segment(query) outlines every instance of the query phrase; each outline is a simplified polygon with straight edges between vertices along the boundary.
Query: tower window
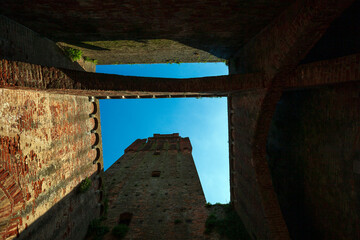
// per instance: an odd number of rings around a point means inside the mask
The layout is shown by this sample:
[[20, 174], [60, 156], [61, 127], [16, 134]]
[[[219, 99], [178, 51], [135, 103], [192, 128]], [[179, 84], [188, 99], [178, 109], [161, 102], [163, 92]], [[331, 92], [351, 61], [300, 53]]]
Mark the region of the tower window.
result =
[[121, 214], [119, 220], [119, 224], [122, 224], [129, 225], [131, 221], [133, 214], [128, 212], [125, 212]]
[[161, 172], [159, 171], [153, 171], [151, 176], [154, 177], [160, 177]]

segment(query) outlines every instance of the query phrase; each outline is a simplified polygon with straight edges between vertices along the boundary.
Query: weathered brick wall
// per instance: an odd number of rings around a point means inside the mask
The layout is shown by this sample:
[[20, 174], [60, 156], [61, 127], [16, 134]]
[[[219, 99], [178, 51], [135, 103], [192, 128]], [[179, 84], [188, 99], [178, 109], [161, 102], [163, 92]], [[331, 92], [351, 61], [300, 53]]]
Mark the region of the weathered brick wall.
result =
[[336, 58], [360, 52], [360, 18], [358, 17], [360, 14], [360, 1], [353, 1], [352, 5], [343, 12], [339, 18], [335, 19], [322, 37], [315, 45], [307, 55], [305, 59], [302, 60], [302, 63], [305, 63], [322, 60]]
[[[100, 210], [97, 206], [100, 200], [95, 191], [100, 188], [97, 175], [101, 170], [102, 163], [100, 148], [96, 146], [99, 142], [99, 137], [91, 133], [99, 125], [95, 123], [97, 115], [88, 116], [96, 110], [96, 104], [90, 102], [87, 97], [52, 94], [42, 92], [18, 90], [0, 89], [0, 195], [1, 199], [0, 212], [0, 239], [14, 238], [18, 235], [22, 239], [81, 239], [85, 234], [89, 221], [98, 215]], [[81, 194], [77, 191], [77, 186], [86, 176], [92, 179], [92, 186], [89, 191]]]
[[[325, 1], [297, 1], [284, 11], [273, 21], [257, 35], [245, 44], [238, 52], [231, 68], [231, 73], [245, 73], [263, 71], [266, 77], [266, 92], [254, 91], [247, 94], [232, 95], [229, 101], [229, 106], [233, 113], [229, 112], [230, 124], [234, 128], [230, 130], [230, 141], [234, 142], [231, 152], [230, 166], [232, 171], [231, 180], [233, 195], [232, 201], [254, 239], [289, 239], [288, 231], [279, 206], [278, 199], [274, 191], [266, 154], [266, 141], [272, 117], [286, 82], [296, 72], [293, 71], [308, 52], [321, 37], [332, 21], [354, 1]], [[315, 77], [318, 67], [314, 66], [310, 74], [302, 72], [299, 78], [314, 74]], [[248, 193], [254, 200], [249, 200]], [[254, 171], [247, 171], [248, 167]], [[332, 72], [339, 74], [343, 72]]]
[[279, 198], [280, 205], [292, 239], [360, 239], [360, 160], [360, 84], [353, 83], [318, 89], [288, 92], [282, 96], [273, 119], [268, 141], [268, 151], [269, 163], [272, 173], [274, 186]]
[[[160, 1], [156, 0], [146, 1], [134, 1], [128, 0], [119, 2], [113, 0], [93, 1], [69, 0], [60, 2], [55, 0], [47, 1], [16, 2], [8, 0], [0, 2], [0, 12], [47, 37], [58, 40], [72, 42], [88, 51], [90, 57], [94, 56], [102, 62], [108, 64], [107, 58], [122, 63], [157, 62], [183, 62], [220, 61], [215, 57], [227, 58], [248, 40], [257, 33], [294, 0], [283, 0], [279, 1], [267, 0], [246, 1], [230, 0], [220, 2], [212, 0], [203, 1], [197, 0]], [[93, 41], [113, 41], [109, 44], [99, 44]]]
[[232, 94], [228, 102], [229, 116], [230, 160], [230, 180], [231, 202], [237, 212], [241, 218], [246, 228], [253, 239], [270, 239], [281, 236], [282, 237], [286, 236], [286, 227], [283, 221], [277, 201], [277, 197], [273, 191], [271, 177], [266, 162], [261, 162], [253, 156], [253, 150], [262, 146], [254, 146], [254, 135], [256, 130], [261, 104], [264, 99], [266, 90], [257, 90], [236, 94]]
[[[38, 34], [32, 30], [0, 14], [0, 58], [2, 58], [10, 60], [26, 62], [46, 66], [50, 66], [83, 71], [83, 68], [76, 62], [72, 62], [69, 57], [65, 56], [61, 49], [52, 41]], [[83, 67], [88, 71], [95, 72], [95, 66], [93, 66], [89, 63], [85, 63], [82, 60]]]
[[[207, 214], [204, 195], [201, 186], [191, 154], [191, 145], [188, 138], [183, 138], [173, 135], [156, 135], [152, 138], [137, 140], [125, 150], [125, 154], [105, 172], [106, 186], [108, 190], [109, 206], [109, 211], [106, 222], [111, 228], [117, 224], [122, 213], [129, 212], [133, 214], [129, 227], [130, 229], [125, 239], [203, 239]], [[160, 176], [152, 177], [152, 171], [160, 171]], [[113, 239], [110, 233], [104, 239]]]
[[171, 97], [171, 95], [176, 95], [181, 97], [201, 95], [207, 95], [211, 96], [224, 95], [235, 89], [249, 89], [262, 86], [262, 74], [248, 74], [232, 76], [221, 76], [185, 79], [144, 77], [126, 76], [111, 74], [94, 73], [49, 67], [4, 59], [0, 59], [0, 87], [13, 88], [19, 88], [77, 95], [88, 96], [99, 96], [103, 97], [112, 96], [148, 97], [152, 98], [162, 94], [162, 97]]

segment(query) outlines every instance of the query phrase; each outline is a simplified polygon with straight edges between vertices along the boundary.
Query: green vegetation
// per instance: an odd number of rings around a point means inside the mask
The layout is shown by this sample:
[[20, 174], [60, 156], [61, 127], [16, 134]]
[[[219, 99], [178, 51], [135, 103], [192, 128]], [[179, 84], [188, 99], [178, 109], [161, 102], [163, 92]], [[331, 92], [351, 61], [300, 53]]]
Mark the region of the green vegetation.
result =
[[101, 240], [105, 234], [109, 232], [109, 228], [106, 226], [102, 225], [101, 220], [99, 219], [94, 219], [94, 220], [90, 222], [88, 229], [87, 236], [94, 236], [93, 240]]
[[112, 229], [111, 233], [119, 239], [122, 239], [127, 233], [129, 229], [129, 227], [127, 225], [123, 224], [119, 224], [117, 225]]
[[116, 49], [123, 50], [138, 49], [142, 49], [155, 50], [159, 48], [163, 48], [167, 46], [171, 46], [175, 44], [180, 46], [184, 46], [184, 45], [175, 41], [166, 39], [149, 39], [147, 40], [140, 40], [142, 41], [134, 40], [125, 40], [103, 41], [98, 41], [82, 42], [82, 44], [86, 44], [88, 48], [99, 49], [105, 49], [109, 50]]
[[107, 196], [104, 200], [104, 216], [106, 216], [108, 211], [108, 206], [109, 208], [108, 203], [108, 199]]
[[176, 219], [175, 221], [174, 219], [174, 224], [180, 224], [182, 221], [180, 219]]
[[244, 226], [240, 218], [230, 204], [218, 204], [214, 204], [223, 207], [225, 214], [225, 219], [220, 219], [213, 213], [210, 214], [205, 224], [206, 229], [204, 234], [210, 234], [214, 230], [220, 234], [220, 236], [225, 237], [230, 240], [245, 239], [243, 240], [251, 239]]
[[84, 60], [88, 62], [93, 62], [91, 63], [97, 64], [98, 62], [98, 60], [89, 58], [90, 57], [84, 56]]
[[64, 52], [73, 62], [81, 59], [82, 55], [82, 51], [78, 49], [76, 49], [69, 47], [65, 47], [64, 50]]
[[217, 217], [213, 214], [210, 214], [207, 219], [205, 225], [206, 229], [205, 230], [205, 234], [210, 234], [212, 231], [217, 225], [218, 221]]
[[80, 183], [79, 190], [80, 193], [84, 193], [84, 192], [88, 191], [91, 185], [91, 180], [87, 177]]
[[177, 58], [173, 59], [171, 59], [166, 61], [166, 63], [171, 64], [173, 63], [178, 64], [183, 63]]

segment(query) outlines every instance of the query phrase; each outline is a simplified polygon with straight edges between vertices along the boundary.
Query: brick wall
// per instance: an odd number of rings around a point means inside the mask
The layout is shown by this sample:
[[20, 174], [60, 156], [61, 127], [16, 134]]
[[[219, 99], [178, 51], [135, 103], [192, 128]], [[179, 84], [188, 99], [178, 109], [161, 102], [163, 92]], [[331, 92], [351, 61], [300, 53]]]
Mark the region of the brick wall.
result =
[[[60, 2], [55, 0], [45, 2], [39, 1], [17, 3], [13, 1], [2, 1], [0, 5], [0, 13], [56, 41], [66, 41], [81, 47], [91, 57], [95, 56], [102, 63], [110, 64], [116, 61], [120, 63], [185, 62], [220, 61], [216, 57], [227, 58], [248, 40], [257, 33], [294, 0], [268, 1], [258, 0], [250, 2], [246, 1], [229, 0], [220, 2], [212, 0], [202, 1], [198, 0], [194, 1], [183, 0], [173, 1], [135, 1], [127, 0], [120, 3], [112, 0], [94, 1], [69, 0]], [[99, 44], [94, 41], [112, 41], [111, 44]]]
[[56, 67], [83, 71], [83, 70], [95, 72], [95, 65], [91, 64], [87, 62], [81, 61], [82, 67], [76, 62], [72, 62], [69, 57], [65, 56], [61, 49], [58, 46], [58, 45], [49, 39], [40, 35], [32, 30], [0, 14], [0, 58], [8, 59], [9, 60], [26, 62], [46, 66]]
[[[100, 140], [89, 131], [95, 128], [94, 118], [89, 116], [96, 108], [96, 103], [91, 103], [87, 97], [61, 95], [32, 91], [0, 89], [0, 194], [1, 198], [0, 215], [0, 239], [14, 238], [18, 235], [22, 239], [81, 239], [86, 232], [88, 222], [99, 214], [97, 206], [99, 199], [95, 192], [99, 187], [97, 174], [101, 169], [102, 164], [100, 147], [92, 149]], [[92, 186], [89, 191], [81, 194], [77, 191], [77, 186], [86, 176], [92, 179]], [[94, 160], [99, 161], [100, 165], [95, 164]]]
[[[188, 138], [182, 138], [177, 135], [156, 135], [152, 138], [137, 140], [125, 150], [125, 154], [105, 172], [106, 186], [108, 190], [109, 208], [106, 224], [111, 228], [119, 223], [120, 215], [125, 212], [129, 212], [133, 214], [126, 239], [204, 239], [203, 235], [207, 213], [205, 206], [205, 199], [191, 154], [191, 145]], [[104, 239], [112, 239], [111, 233]], [[154, 171], [158, 171], [158, 177]]]
[[287, 92], [283, 95], [278, 105], [274, 116], [269, 134], [267, 152], [275, 190], [292, 239], [360, 239], [360, 206], [359, 202], [360, 196], [360, 177], [359, 173], [360, 135], [360, 86], [357, 82], [319, 89]]
[[257, 90], [236, 94], [232, 94], [228, 102], [229, 114], [230, 164], [230, 180], [231, 202], [237, 212], [241, 218], [247, 230], [253, 239], [270, 239], [275, 238], [282, 239], [286, 239], [287, 230], [282, 218], [275, 193], [273, 191], [270, 173], [266, 162], [259, 161], [253, 154], [254, 150], [262, 147], [254, 145], [254, 137], [256, 130], [261, 104], [264, 100], [266, 90]]

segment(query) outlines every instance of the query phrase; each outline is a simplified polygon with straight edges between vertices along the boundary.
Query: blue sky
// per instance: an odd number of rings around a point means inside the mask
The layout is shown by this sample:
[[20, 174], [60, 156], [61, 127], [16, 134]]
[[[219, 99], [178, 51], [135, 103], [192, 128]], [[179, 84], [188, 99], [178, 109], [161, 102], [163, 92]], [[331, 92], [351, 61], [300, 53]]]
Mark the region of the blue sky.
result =
[[[124, 154], [124, 149], [137, 139], [150, 137], [155, 133], [165, 134], [178, 133], [183, 137], [189, 137], [193, 148], [193, 157], [207, 201], [211, 203], [221, 202], [226, 203], [230, 201], [229, 181], [228, 131], [227, 110], [227, 98], [173, 98], [169, 99], [118, 99], [100, 100], [100, 106], [104, 164], [105, 170]], [[223, 63], [184, 63], [180, 64], [143, 64], [121, 65], [97, 65], [97, 72], [134, 76], [163, 77], [183, 78], [222, 75], [228, 75], [228, 67]]]

